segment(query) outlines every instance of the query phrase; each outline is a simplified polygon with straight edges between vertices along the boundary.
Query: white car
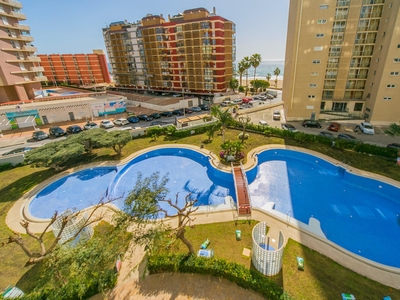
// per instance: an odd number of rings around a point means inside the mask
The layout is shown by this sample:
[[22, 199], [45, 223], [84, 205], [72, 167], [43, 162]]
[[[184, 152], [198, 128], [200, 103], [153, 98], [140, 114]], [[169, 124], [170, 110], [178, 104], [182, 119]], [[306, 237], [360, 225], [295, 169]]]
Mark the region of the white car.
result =
[[282, 129], [294, 132], [298, 132], [296, 128], [291, 124], [285, 123], [286, 124], [281, 124], [281, 127]]
[[123, 126], [129, 124], [129, 121], [127, 119], [123, 118], [120, 118], [115, 120], [114, 119], [113, 123], [118, 126]]
[[361, 122], [359, 128], [360, 126], [360, 130], [365, 134], [373, 134], [375, 133], [374, 128], [370, 123], [366, 122]]
[[275, 110], [273, 113], [273, 120], [280, 120], [281, 118], [281, 114], [279, 110]]
[[114, 125], [110, 120], [104, 119], [106, 120], [102, 120], [100, 123], [100, 128], [104, 128], [106, 129], [114, 127]]

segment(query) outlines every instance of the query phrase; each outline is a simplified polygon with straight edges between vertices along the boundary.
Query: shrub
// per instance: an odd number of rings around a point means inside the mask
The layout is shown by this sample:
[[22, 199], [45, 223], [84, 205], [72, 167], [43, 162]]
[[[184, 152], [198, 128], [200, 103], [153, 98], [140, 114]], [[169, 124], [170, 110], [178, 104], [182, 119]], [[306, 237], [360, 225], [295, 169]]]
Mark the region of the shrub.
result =
[[2, 163], [4, 164], [0, 164], [0, 172], [1, 172], [12, 169], [15, 167], [10, 163]]
[[221, 259], [197, 257], [193, 255], [179, 254], [173, 254], [171, 255], [162, 255], [150, 256], [148, 260], [148, 269], [151, 274], [167, 272], [177, 272], [188, 273], [207, 274], [227, 279], [246, 289], [251, 289], [270, 299], [293, 299], [282, 290], [275, 282], [271, 280], [257, 271], [249, 269], [241, 265]]
[[[238, 134], [238, 139], [242, 139], [243, 135], [243, 132], [242, 132]], [[245, 133], [244, 138], [244, 139], [248, 139], [249, 138], [249, 134]]]

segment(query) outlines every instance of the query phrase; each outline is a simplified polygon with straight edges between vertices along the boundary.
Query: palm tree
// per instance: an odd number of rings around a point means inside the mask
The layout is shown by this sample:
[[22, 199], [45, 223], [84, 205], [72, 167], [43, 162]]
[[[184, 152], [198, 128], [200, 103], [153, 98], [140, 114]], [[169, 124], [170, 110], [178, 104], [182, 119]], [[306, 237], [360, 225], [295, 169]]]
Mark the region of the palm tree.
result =
[[229, 85], [231, 89], [235, 92], [236, 89], [238, 88], [239, 84], [237, 79], [236, 78], [232, 78], [229, 82]]
[[248, 73], [247, 71], [251, 66], [250, 58], [247, 56], [245, 56], [242, 60], [241, 62], [243, 65], [245, 69], [246, 72], [245, 76], [246, 74], [246, 94], [247, 96], [248, 82]]
[[261, 60], [261, 55], [257, 53], [253, 54], [250, 58], [250, 61], [251, 65], [254, 69], [254, 81], [256, 76], [256, 70], [259, 65], [260, 65], [262, 58]]
[[278, 80], [278, 76], [280, 75], [281, 70], [277, 67], [274, 71], [274, 75], [276, 76], [275, 83], [277, 87]]
[[224, 134], [227, 127], [234, 122], [234, 120], [229, 110], [229, 108], [223, 109], [222, 109], [218, 106], [212, 106], [211, 109], [211, 115], [217, 119], [218, 119], [218, 124], [217, 122], [216, 126], [220, 126], [222, 138], [223, 138], [223, 144], [225, 141], [225, 136]]
[[247, 69], [244, 63], [241, 61], [240, 63], [239, 61], [237, 68], [237, 72], [239, 75], [239, 83], [241, 87], [242, 85], [242, 78], [243, 74]]
[[267, 78], [268, 84], [272, 76], [270, 73], [267, 73], [266, 80]]

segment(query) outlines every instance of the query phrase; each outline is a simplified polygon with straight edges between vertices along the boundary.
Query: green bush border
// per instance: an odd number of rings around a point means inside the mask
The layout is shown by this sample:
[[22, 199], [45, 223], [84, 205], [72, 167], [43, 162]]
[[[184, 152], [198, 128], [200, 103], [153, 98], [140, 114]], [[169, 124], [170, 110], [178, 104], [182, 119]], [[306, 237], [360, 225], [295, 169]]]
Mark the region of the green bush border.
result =
[[150, 274], [172, 272], [206, 274], [224, 278], [246, 289], [250, 289], [262, 295], [268, 299], [280, 299], [291, 300], [293, 298], [287, 294], [284, 290], [273, 281], [255, 270], [249, 269], [242, 265], [232, 262], [227, 261], [222, 259], [198, 257], [193, 255], [183, 254], [172, 254], [168, 255], [154, 255], [149, 257], [147, 266]]

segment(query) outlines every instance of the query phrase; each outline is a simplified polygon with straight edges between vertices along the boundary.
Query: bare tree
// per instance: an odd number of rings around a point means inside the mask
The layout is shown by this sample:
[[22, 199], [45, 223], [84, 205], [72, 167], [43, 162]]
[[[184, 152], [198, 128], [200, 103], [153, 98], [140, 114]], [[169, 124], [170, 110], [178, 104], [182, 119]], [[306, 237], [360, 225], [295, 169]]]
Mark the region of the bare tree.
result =
[[[23, 228], [24, 228], [28, 238], [34, 239], [39, 245], [40, 250], [36, 251], [29, 249], [25, 241], [25, 238], [19, 233], [15, 232], [7, 238], [7, 240], [2, 243], [2, 246], [6, 246], [7, 244], [16, 243], [23, 251], [27, 255], [28, 259], [25, 266], [33, 265], [42, 261], [47, 257], [55, 250], [61, 239], [65, 229], [69, 223], [82, 212], [78, 211], [68, 215], [59, 215], [57, 210], [51, 218], [49, 223], [40, 234], [36, 234], [31, 231], [29, 227], [30, 223], [24, 219], [20, 223]], [[104, 211], [98, 214], [94, 214], [106, 204], [114, 200], [103, 201], [103, 198], [94, 206], [84, 222], [71, 237], [61, 244], [66, 244], [72, 241], [80, 235], [83, 230], [89, 226], [102, 220], [104, 216]], [[60, 222], [60, 228], [58, 233], [52, 241], [49, 247], [46, 247], [43, 239], [45, 235], [58, 219]]]
[[176, 228], [172, 229], [172, 231], [175, 235], [177, 239], [179, 239], [186, 245], [188, 249], [191, 254], [196, 254], [192, 244], [185, 236], [186, 231], [185, 227], [189, 224], [190, 225], [195, 219], [189, 216], [198, 210], [200, 206], [194, 207], [195, 203], [199, 200], [190, 200], [191, 193], [187, 194], [185, 198], [185, 204], [182, 208], [178, 206], [178, 200], [179, 192], [176, 195], [175, 203], [173, 203], [170, 198], [166, 200], [164, 199], [160, 201], [168, 203], [170, 207], [174, 208], [177, 212], [171, 215], [164, 208], [159, 210], [164, 213], [165, 217], [173, 218], [177, 217], [178, 224]]

